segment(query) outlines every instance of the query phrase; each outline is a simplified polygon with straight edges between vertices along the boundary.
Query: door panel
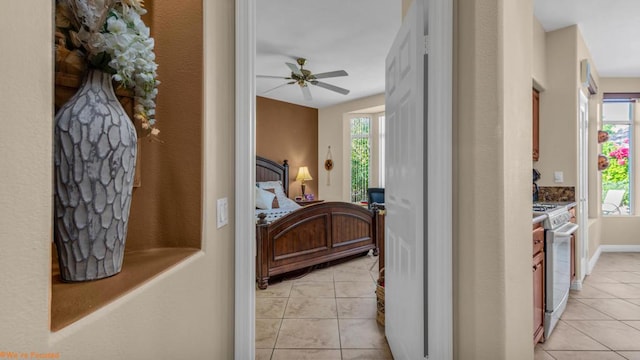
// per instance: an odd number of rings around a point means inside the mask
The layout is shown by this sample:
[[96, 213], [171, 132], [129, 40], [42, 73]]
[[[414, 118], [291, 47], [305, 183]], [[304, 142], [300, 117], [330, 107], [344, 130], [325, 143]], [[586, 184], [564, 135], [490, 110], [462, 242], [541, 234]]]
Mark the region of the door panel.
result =
[[414, 1], [388, 55], [386, 63], [386, 172], [385, 203], [386, 207], [385, 286], [386, 335], [394, 357], [400, 359], [422, 359], [425, 355], [425, 311], [426, 303], [424, 295], [424, 192], [423, 185], [425, 125], [423, 108], [424, 90], [424, 43], [423, 6], [422, 1]]

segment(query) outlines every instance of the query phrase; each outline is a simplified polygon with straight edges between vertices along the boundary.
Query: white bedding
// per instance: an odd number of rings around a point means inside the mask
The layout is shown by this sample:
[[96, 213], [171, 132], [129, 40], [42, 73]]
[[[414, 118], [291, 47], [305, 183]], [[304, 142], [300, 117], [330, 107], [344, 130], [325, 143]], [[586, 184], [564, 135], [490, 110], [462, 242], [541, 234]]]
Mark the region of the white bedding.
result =
[[[255, 210], [255, 218], [257, 222], [259, 220], [258, 216], [261, 212], [267, 215], [266, 219], [267, 223], [270, 223], [302, 207], [296, 203], [296, 202], [288, 198], [283, 191], [281, 181], [269, 181], [267, 182], [258, 182], [257, 185], [259, 189], [275, 189], [275, 196], [278, 200], [279, 206], [278, 208], [270, 208], [270, 206], [261, 209], [257, 208]], [[272, 199], [268, 199], [267, 202], [270, 203]]]
[[255, 215], [256, 223], [259, 219], [258, 214], [263, 213], [267, 215], [268, 216], [264, 219], [269, 223], [270, 223], [296, 210], [297, 209], [287, 209], [278, 208], [274, 209], [256, 209], [255, 211]]

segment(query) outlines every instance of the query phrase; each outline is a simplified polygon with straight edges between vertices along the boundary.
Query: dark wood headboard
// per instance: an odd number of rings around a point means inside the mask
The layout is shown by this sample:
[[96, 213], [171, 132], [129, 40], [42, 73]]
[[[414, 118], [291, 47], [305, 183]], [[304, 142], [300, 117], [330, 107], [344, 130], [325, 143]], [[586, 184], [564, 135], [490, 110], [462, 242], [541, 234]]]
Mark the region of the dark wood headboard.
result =
[[256, 182], [269, 181], [274, 181], [281, 180], [285, 194], [289, 197], [289, 169], [288, 160], [284, 160], [282, 165], [270, 160], [256, 155]]

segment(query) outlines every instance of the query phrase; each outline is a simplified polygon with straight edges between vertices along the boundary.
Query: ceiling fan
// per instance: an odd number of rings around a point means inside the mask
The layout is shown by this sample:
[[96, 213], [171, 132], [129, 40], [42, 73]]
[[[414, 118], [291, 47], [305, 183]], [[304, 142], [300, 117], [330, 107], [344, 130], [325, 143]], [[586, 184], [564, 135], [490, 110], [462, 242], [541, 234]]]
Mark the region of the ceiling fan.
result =
[[335, 77], [348, 76], [348, 72], [342, 70], [313, 74], [310, 70], [303, 68], [307, 60], [303, 58], [299, 58], [296, 60], [299, 67], [294, 64], [287, 62], [285, 63], [291, 71], [291, 75], [288, 77], [277, 76], [257, 75], [258, 78], [274, 78], [288, 80], [292, 80], [264, 92], [263, 94], [267, 93], [287, 85], [298, 84], [300, 87], [305, 100], [312, 100], [312, 98], [308, 85], [309, 84], [321, 87], [345, 95], [347, 95], [350, 91], [346, 89], [317, 80], [320, 79]]

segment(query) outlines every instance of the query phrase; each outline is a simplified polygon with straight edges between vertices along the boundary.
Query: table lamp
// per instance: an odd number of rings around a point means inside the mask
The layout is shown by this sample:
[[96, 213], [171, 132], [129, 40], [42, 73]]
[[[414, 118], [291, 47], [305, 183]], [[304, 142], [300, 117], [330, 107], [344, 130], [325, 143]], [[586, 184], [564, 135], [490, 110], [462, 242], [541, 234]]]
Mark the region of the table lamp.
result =
[[310, 174], [307, 166], [302, 166], [301, 168], [300, 166], [298, 173], [296, 177], [296, 181], [301, 181], [301, 185], [303, 200], [305, 195], [305, 190], [306, 184], [305, 186], [305, 181], [313, 180], [313, 179]]

